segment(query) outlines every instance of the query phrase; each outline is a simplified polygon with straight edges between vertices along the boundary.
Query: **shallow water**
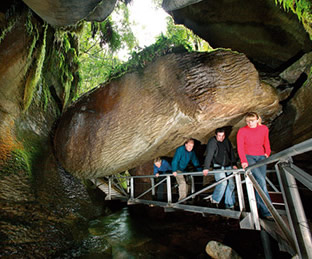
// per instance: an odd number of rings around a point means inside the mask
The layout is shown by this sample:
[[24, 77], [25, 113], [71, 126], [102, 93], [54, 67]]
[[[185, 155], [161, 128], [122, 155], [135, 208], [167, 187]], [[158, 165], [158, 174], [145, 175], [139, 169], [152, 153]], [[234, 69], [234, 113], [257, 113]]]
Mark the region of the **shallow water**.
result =
[[58, 258], [118, 258], [210, 258], [205, 251], [206, 244], [212, 240], [223, 242], [229, 233], [235, 233], [237, 236], [238, 222], [233, 220], [227, 220], [218, 216], [210, 216], [204, 217], [200, 214], [179, 211], [175, 212], [165, 213], [163, 208], [155, 207], [151, 208], [143, 205], [135, 205], [137, 206], [124, 207], [106, 216], [99, 217], [89, 222], [88, 229], [88, 233], [83, 240], [82, 245], [70, 251], [68, 251]]
[[[264, 258], [259, 231], [239, 230], [239, 221], [218, 216], [210, 215], [204, 217], [200, 214], [179, 211], [175, 212], [165, 213], [162, 208], [156, 207], [151, 208], [143, 205], [135, 205], [137, 206], [124, 207], [106, 216], [99, 217], [89, 222], [88, 228], [88, 232], [81, 245], [61, 256], [58, 258], [83, 258], [87, 259], [102, 258], [114, 258], [118, 259], [123, 258], [178, 258], [182, 259], [187, 258], [211, 258], [205, 253], [205, 248], [208, 242], [212, 240], [221, 242], [233, 248], [243, 258], [252, 258], [257, 259]], [[289, 258], [276, 256], [275, 258]]]
[[103, 216], [89, 222], [88, 235], [83, 241], [82, 246], [74, 250], [68, 252], [64, 257], [73, 258], [71, 257], [82, 258], [161, 258], [187, 258], [174, 252], [167, 246], [159, 242], [159, 238], [157, 233], [153, 233], [154, 229], [158, 223], [154, 221], [133, 217], [130, 213], [128, 207], [124, 207], [124, 208], [107, 216]]

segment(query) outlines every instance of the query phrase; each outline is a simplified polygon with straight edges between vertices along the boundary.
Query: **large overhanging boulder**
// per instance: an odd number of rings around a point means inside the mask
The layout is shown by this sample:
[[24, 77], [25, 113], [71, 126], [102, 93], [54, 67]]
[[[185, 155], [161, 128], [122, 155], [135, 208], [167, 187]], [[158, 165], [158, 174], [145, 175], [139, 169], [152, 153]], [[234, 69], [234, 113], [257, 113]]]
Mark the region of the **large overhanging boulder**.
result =
[[66, 26], [73, 25], [79, 21], [83, 20], [92, 21], [102, 21], [106, 19], [114, 9], [117, 0], [23, 0], [28, 6], [44, 20], [50, 24], [54, 26]]
[[171, 54], [161, 57], [141, 71], [130, 73], [103, 86], [83, 97], [63, 114], [57, 129], [54, 142], [57, 157], [63, 167], [68, 171], [81, 178], [92, 178], [117, 173], [137, 166], [159, 155], [167, 154], [183, 143], [186, 137], [192, 137], [205, 142], [214, 129], [221, 126], [234, 126], [234, 133], [241, 124], [243, 116], [247, 111], [256, 110], [262, 114], [265, 119], [274, 117], [279, 108], [279, 101], [274, 89], [260, 82], [257, 71], [245, 55], [225, 50], [219, 50], [209, 53], [197, 53]]
[[163, 0], [163, 7], [174, 19], [176, 23], [183, 24], [208, 42], [214, 48], [220, 47], [229, 48], [243, 53], [256, 64], [263, 69], [277, 70], [286, 67], [303, 54], [312, 49], [312, 43], [307, 32], [305, 30], [295, 14], [289, 12], [285, 12], [281, 7], [276, 5], [274, 0], [253, 0], [249, 1], [241, 0], [230, 1], [224, 0], [217, 1], [187, 0]]

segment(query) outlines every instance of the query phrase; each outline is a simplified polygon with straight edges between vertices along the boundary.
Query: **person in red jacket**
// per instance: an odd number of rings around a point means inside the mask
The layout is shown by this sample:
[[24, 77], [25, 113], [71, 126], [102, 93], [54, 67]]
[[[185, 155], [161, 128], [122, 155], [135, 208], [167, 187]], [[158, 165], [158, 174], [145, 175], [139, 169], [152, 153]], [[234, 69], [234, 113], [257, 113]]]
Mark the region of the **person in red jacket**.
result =
[[[271, 151], [269, 137], [269, 130], [267, 126], [261, 124], [261, 118], [257, 113], [253, 112], [248, 112], [245, 118], [247, 126], [240, 128], [237, 134], [237, 148], [238, 154], [240, 158], [243, 169], [256, 163], [270, 156]], [[266, 175], [266, 165], [252, 169], [252, 174], [268, 198], [270, 199], [267, 188], [265, 179]], [[272, 218], [271, 214], [256, 191], [256, 200], [259, 213], [261, 218], [265, 218], [271, 220]]]

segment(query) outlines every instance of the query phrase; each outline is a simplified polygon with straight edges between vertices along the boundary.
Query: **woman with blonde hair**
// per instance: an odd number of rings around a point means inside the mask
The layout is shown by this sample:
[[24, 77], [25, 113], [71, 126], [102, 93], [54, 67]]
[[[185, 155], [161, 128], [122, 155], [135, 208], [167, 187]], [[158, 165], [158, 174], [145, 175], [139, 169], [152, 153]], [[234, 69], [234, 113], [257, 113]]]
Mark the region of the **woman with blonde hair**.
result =
[[[245, 118], [247, 125], [239, 129], [237, 136], [237, 148], [243, 169], [256, 163], [270, 156], [271, 151], [269, 137], [269, 130], [267, 126], [261, 124], [261, 117], [257, 113], [253, 112], [248, 112]], [[270, 199], [266, 185], [266, 165], [264, 165], [251, 170], [252, 174], [268, 198]], [[265, 218], [271, 220], [272, 216], [260, 197], [256, 191], [256, 197], [257, 205], [260, 217]]]

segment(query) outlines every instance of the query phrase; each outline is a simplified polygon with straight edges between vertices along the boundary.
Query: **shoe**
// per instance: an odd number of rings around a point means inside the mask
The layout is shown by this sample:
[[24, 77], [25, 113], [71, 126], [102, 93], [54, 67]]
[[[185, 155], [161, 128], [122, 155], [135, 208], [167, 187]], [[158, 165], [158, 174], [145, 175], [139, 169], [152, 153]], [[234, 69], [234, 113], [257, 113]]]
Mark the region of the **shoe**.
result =
[[234, 210], [234, 206], [230, 207], [225, 207], [225, 210]]
[[274, 220], [273, 216], [269, 215], [271, 216], [265, 216], [264, 219], [270, 221], [274, 221]]
[[215, 208], [219, 208], [219, 203], [209, 201], [208, 203], [208, 207]]

